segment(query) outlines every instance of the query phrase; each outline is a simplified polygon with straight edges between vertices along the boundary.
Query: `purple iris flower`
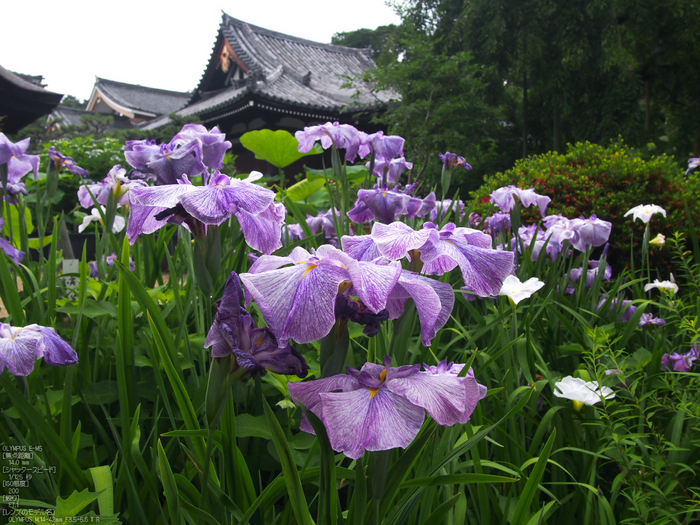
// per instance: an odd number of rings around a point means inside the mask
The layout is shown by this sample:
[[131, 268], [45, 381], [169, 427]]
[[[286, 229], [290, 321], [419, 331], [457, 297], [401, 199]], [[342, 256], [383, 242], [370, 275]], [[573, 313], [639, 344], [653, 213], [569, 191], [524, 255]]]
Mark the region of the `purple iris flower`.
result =
[[183, 144], [178, 141], [177, 145], [170, 143], [157, 145], [151, 141], [131, 141], [125, 147], [125, 158], [134, 169], [145, 177], [155, 176], [157, 184], [174, 185], [185, 175], [190, 178], [204, 172], [206, 168], [201, 159], [203, 155], [201, 142], [192, 139], [189, 143]]
[[405, 139], [399, 136], [392, 135], [390, 136], [384, 135], [384, 131], [379, 131], [373, 134], [369, 134], [359, 131], [346, 145], [346, 160], [349, 162], [354, 162], [357, 156], [364, 158], [374, 151], [376, 159], [386, 162], [398, 156], [403, 156]]
[[639, 328], [650, 326], [663, 326], [667, 324], [665, 320], [661, 318], [655, 316], [651, 313], [643, 313], [638, 324]]
[[126, 177], [126, 170], [118, 164], [113, 167], [105, 178], [101, 182], [81, 186], [78, 190], [78, 198], [79, 202], [83, 208], [91, 208], [95, 206], [95, 201], [102, 206], [107, 206], [110, 193], [114, 193], [118, 205], [128, 204], [129, 201], [127, 193], [130, 187], [148, 187], [144, 181], [136, 180], [131, 180]]
[[[353, 459], [359, 459], [365, 450], [376, 451], [407, 447], [417, 435], [423, 423], [426, 411], [439, 425], [448, 426], [466, 423], [486, 391], [476, 381], [471, 371], [464, 377], [457, 377], [464, 365], [442, 362], [436, 367], [424, 366], [424, 370], [420, 372], [420, 365], [391, 367], [391, 358], [386, 355], [383, 366], [367, 362], [360, 371], [348, 366], [347, 373], [309, 382], [290, 383], [289, 388], [291, 397], [319, 417], [326, 427], [332, 448]], [[313, 434], [312, 427], [304, 416], [300, 429]]]
[[[25, 252], [21, 251], [14, 247], [11, 243], [4, 239], [5, 238], [0, 237], [0, 248], [16, 265], [20, 265], [25, 257]], [[3, 229], [5, 220], [4, 218], [0, 218], [0, 231]]]
[[517, 196], [525, 208], [529, 207], [535, 203], [538, 207], [543, 218], [545, 215], [546, 209], [551, 200], [549, 197], [536, 194], [534, 188], [526, 189], [517, 188], [516, 186], [512, 185], [500, 188], [491, 193], [491, 201], [496, 205], [504, 212], [510, 212], [515, 206], [515, 201], [514, 197]]
[[49, 365], [67, 365], [76, 363], [78, 359], [77, 353], [57, 334], [53, 328], [45, 327], [34, 324], [23, 327], [15, 327], [2, 323], [0, 327], [0, 374], [7, 368], [14, 376], [28, 376], [34, 369], [36, 359], [43, 358]]
[[442, 162], [445, 169], [452, 170], [457, 167], [461, 167], [468, 171], [472, 170], [472, 166], [466, 162], [465, 158], [454, 153], [448, 151], [444, 154], [440, 153], [439, 156]]
[[201, 161], [209, 170], [219, 170], [223, 168], [224, 164], [223, 160], [226, 152], [232, 145], [230, 141], [225, 140], [226, 136], [216, 126], [209, 130], [204, 126], [200, 124], [186, 124], [179, 133], [174, 136], [169, 145], [179, 148], [182, 147], [187, 147], [194, 142], [199, 143], [202, 155]]
[[[97, 261], [93, 261], [87, 264], [90, 270], [90, 277], [96, 280], [99, 276], [98, 265]], [[116, 260], [117, 260], [117, 256], [114, 252], [110, 255], [105, 257], [103, 255], [103, 259], [107, 268], [113, 268]], [[135, 271], [135, 265], [133, 261], [130, 256], [129, 261], [130, 265], [130, 269], [132, 272]], [[116, 278], [116, 275], [113, 277]]]
[[275, 373], [289, 375], [294, 374], [300, 377], [306, 377], [308, 370], [307, 363], [297, 350], [288, 344], [280, 346], [272, 331], [268, 327], [257, 328], [250, 314], [241, 306], [244, 296], [238, 274], [232, 272], [227, 281], [222, 299], [217, 304], [217, 314], [205, 342], [205, 348], [211, 348], [212, 357], [221, 358], [233, 355], [238, 366], [246, 370], [253, 376], [264, 375], [268, 370]]
[[334, 220], [338, 220], [339, 213], [334, 207], [325, 212], [319, 212], [316, 217], [307, 216], [307, 223], [312, 233], [317, 234], [323, 231], [326, 239], [337, 237]]
[[216, 171], [210, 175], [207, 186], [193, 186], [186, 177], [179, 183], [146, 188], [140, 187], [131, 189], [129, 196], [131, 211], [126, 232], [132, 245], [141, 233], [150, 233], [162, 227], [168, 222], [179, 224], [185, 223], [195, 236], [201, 236], [207, 225], [219, 225], [233, 215], [237, 218], [247, 243], [252, 248], [267, 254], [271, 253], [282, 246], [281, 239], [281, 230], [285, 215], [285, 207], [280, 203], [274, 203], [274, 192], [250, 182], [263, 175], [255, 172], [246, 180], [232, 179]]
[[429, 275], [442, 275], [457, 267], [461, 270], [466, 288], [472, 291], [480, 297], [495, 296], [499, 293], [506, 277], [511, 274], [515, 255], [509, 251], [493, 250], [492, 245], [492, 238], [482, 232], [468, 228], [459, 228], [450, 222], [440, 230], [431, 222], [425, 223], [422, 230], [416, 231], [402, 223], [396, 222], [388, 225], [377, 223], [373, 226], [372, 237], [377, 244], [379, 250], [385, 257], [394, 260], [409, 256], [413, 258], [417, 253], [424, 264], [422, 272]]
[[696, 158], [690, 158], [688, 161], [688, 168], [685, 174], [688, 175], [690, 171], [692, 171], [697, 168], [700, 164], [700, 157]]
[[489, 233], [490, 235], [497, 236], [511, 229], [511, 219], [510, 214], [497, 212], [492, 215], [493, 216], [485, 218], [485, 232]]
[[587, 219], [583, 216], [579, 219], [570, 220], [572, 229], [577, 233], [572, 243], [573, 247], [580, 251], [585, 251], [589, 246], [598, 247], [604, 245], [608, 240], [610, 236], [612, 225], [610, 222], [599, 219], [595, 214]]
[[362, 189], [358, 191], [358, 198], [354, 207], [346, 213], [353, 222], [360, 223], [376, 220], [385, 223], [392, 223], [397, 217], [405, 215], [408, 220], [417, 216], [423, 217], [430, 213], [435, 208], [435, 196], [432, 192], [422, 200], [410, 194], [415, 190], [415, 186], [411, 185], [401, 191], [397, 185], [391, 189], [384, 187], [376, 187], [372, 189]]
[[665, 353], [662, 358], [661, 369], [665, 371], [688, 372], [695, 362], [700, 356], [700, 351], [697, 345], [694, 345], [687, 353], [680, 353], [675, 352], [671, 354]]
[[323, 148], [327, 149], [334, 145], [337, 148], [354, 150], [356, 154], [355, 148], [359, 146], [355, 140], [359, 132], [355, 127], [348, 124], [342, 124], [329, 122], [321, 125], [305, 127], [303, 131], [298, 131], [294, 134], [299, 143], [299, 151], [303, 153], [307, 153], [313, 149], [315, 142], [320, 140]]
[[[454, 293], [451, 285], [423, 276], [411, 271], [403, 270], [389, 296], [386, 307], [391, 320], [400, 318], [409, 299], [413, 299], [417, 309], [421, 328], [423, 346], [429, 346], [437, 333], [448, 321], [454, 305]], [[343, 236], [341, 240], [344, 252], [359, 261], [372, 261], [376, 264], [386, 264], [386, 259], [379, 250], [378, 246], [371, 235], [361, 236]], [[431, 234], [429, 230], [420, 230], [415, 233], [417, 237], [427, 239]], [[411, 243], [411, 239], [407, 237], [398, 242]]]
[[300, 224], [295, 223], [293, 224], [286, 224], [282, 226], [281, 238], [283, 243], [285, 246], [289, 244], [293, 243], [305, 238], [305, 234]]
[[[591, 288], [599, 274], [600, 261], [590, 260], [589, 263], [589, 267], [586, 271], [586, 287]], [[583, 268], [577, 268], [571, 270], [569, 274], [570, 279], [574, 282], [578, 282], [583, 275]], [[612, 275], [612, 269], [610, 265], [606, 264], [603, 275], [603, 279], [609, 282]]]
[[87, 178], [89, 174], [88, 170], [82, 168], [77, 165], [72, 157], [64, 155], [56, 150], [54, 146], [51, 146], [48, 153], [50, 159], [56, 171], [59, 171], [64, 169], [83, 178]]
[[382, 222], [387, 223], [393, 222], [397, 216], [406, 215], [409, 198], [406, 194], [384, 188], [376, 187], [372, 189], [360, 189], [358, 192], [358, 198], [356, 202], [355, 207], [347, 212], [348, 216], [352, 221], [357, 223], [370, 222], [375, 219]]
[[30, 142], [30, 138], [26, 138], [13, 144], [1, 131], [0, 134], [0, 165], [7, 164], [8, 183], [16, 183], [29, 172], [33, 170], [35, 179], [38, 179], [39, 155], [27, 155], [26, 152], [29, 147]]
[[377, 335], [381, 328], [381, 322], [385, 321], [389, 319], [389, 312], [386, 308], [376, 313], [371, 311], [361, 300], [354, 299], [343, 294], [336, 295], [335, 313], [336, 319], [341, 319], [346, 322], [351, 321], [364, 326], [363, 333], [369, 337], [373, 337]]
[[[610, 312], [614, 312], [617, 306], [618, 302], [621, 304], [621, 313], [618, 319], [621, 322], [629, 322], [635, 314], [637, 307], [631, 304], [633, 302], [630, 300], [619, 300], [618, 298], [614, 298], [611, 302], [610, 307]], [[603, 296], [596, 307], [596, 311], [599, 311], [608, 299], [608, 296]]]
[[[453, 219], [461, 218], [464, 212], [464, 203], [462, 200], [454, 201], [451, 199], [444, 199], [444, 200], [436, 202], [436, 206], [430, 213], [430, 220], [433, 222], [443, 220], [451, 211]], [[439, 219], [437, 218], [439, 213]]]
[[301, 344], [319, 340], [330, 332], [336, 321], [335, 310], [336, 296], [347, 291], [350, 295], [358, 297], [375, 314], [386, 308], [387, 300], [401, 273], [401, 264], [381, 265], [358, 261], [330, 245], [323, 245], [311, 253], [298, 246], [287, 257], [271, 256], [262, 256], [254, 263], [249, 272], [240, 276], [248, 294], [247, 305], [254, 299], [268, 324], [282, 345], [291, 338]]
[[[377, 158], [389, 160], [395, 157], [403, 157], [404, 153], [404, 149], [405, 139], [397, 135], [385, 135], [380, 131], [369, 137], [369, 143]], [[410, 165], [408, 169], [412, 169]]]
[[[382, 186], [386, 185], [392, 187], [396, 185], [404, 169], [412, 170], [414, 164], [406, 161], [404, 157], [391, 158], [377, 157], [374, 166], [374, 174], [377, 178], [377, 182], [378, 186]], [[366, 168], [370, 169], [370, 164], [368, 163]]]

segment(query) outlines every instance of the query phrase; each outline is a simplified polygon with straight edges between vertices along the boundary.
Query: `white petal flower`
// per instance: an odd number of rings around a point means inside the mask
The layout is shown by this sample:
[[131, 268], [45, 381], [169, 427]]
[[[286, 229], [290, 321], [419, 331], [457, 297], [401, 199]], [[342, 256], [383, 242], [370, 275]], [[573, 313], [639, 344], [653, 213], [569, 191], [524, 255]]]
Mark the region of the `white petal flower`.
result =
[[632, 215], [634, 220], [638, 219], [646, 224], [648, 224], [653, 214], [659, 213], [666, 217], [666, 213], [665, 209], [657, 205], [651, 204], [647, 205], [639, 205], [631, 209], [625, 213], [625, 217]]
[[597, 381], [587, 382], [580, 378], [575, 378], [571, 376], [567, 376], [555, 384], [554, 396], [573, 400], [578, 411], [584, 404], [593, 405], [601, 401], [601, 399], [611, 399], [615, 397], [615, 393], [608, 387], [600, 387]]
[[663, 291], [667, 291], [673, 294], [677, 293], [678, 289], [679, 289], [677, 285], [674, 281], [673, 274], [671, 274], [671, 280], [661, 281], [655, 279], [653, 283], [646, 284], [644, 288], [645, 292], [655, 288], [659, 289]]
[[[83, 220], [81, 224], [78, 228], [79, 233], [81, 233], [88, 227], [91, 222], [98, 222], [102, 225], [102, 219], [99, 211], [97, 208], [93, 208], [90, 215], [86, 215]], [[112, 233], [118, 233], [124, 229], [126, 222], [123, 216], [115, 215], [112, 227]], [[101, 206], [103, 214], [106, 211], [104, 206]]]
[[531, 297], [531, 295], [543, 287], [545, 283], [534, 277], [522, 283], [517, 276], [512, 275], [508, 275], [503, 282], [499, 295], [508, 296], [514, 304], [518, 304], [522, 300]]

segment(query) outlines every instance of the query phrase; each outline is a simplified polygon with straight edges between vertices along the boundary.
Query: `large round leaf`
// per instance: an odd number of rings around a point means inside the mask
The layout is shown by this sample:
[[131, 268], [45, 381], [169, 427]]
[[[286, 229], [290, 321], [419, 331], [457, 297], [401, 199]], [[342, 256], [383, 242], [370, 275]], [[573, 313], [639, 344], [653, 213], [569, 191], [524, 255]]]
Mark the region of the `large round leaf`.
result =
[[297, 139], [287, 131], [282, 130], [274, 131], [265, 129], [248, 132], [242, 135], [240, 139], [242, 145], [255, 154], [256, 158], [264, 160], [279, 168], [283, 168], [306, 156], [322, 153], [322, 149], [318, 143], [309, 153], [303, 153], [299, 152], [299, 143]]

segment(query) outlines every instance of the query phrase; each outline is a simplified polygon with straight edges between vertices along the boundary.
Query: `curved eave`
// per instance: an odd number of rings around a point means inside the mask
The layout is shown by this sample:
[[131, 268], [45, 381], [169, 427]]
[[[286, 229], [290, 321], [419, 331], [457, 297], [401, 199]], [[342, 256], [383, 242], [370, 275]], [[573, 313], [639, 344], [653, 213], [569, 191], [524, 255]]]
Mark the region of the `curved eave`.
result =
[[121, 115], [131, 118], [137, 118], [141, 117], [148, 118], [153, 118], [157, 116], [155, 113], [130, 108], [115, 101], [110, 95], [99, 89], [98, 85], [94, 85], [92, 93], [86, 107], [87, 111], [93, 111], [97, 103], [97, 98], [100, 97], [102, 102]]

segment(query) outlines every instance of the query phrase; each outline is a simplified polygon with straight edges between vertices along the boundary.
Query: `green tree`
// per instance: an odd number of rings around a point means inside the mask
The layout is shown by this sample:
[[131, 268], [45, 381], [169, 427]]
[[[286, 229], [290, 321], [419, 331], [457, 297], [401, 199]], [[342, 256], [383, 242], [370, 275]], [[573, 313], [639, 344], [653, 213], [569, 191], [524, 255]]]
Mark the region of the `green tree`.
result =
[[475, 170], [453, 181], [453, 185], [462, 187], [462, 193], [479, 186], [482, 175], [499, 165], [501, 160], [496, 153], [504, 128], [498, 108], [485, 104], [487, 83], [485, 79], [491, 74], [488, 67], [473, 63], [471, 54], [465, 51], [456, 53], [438, 52], [434, 43], [425, 38], [425, 33], [406, 21], [393, 37], [384, 52], [395, 57], [368, 74], [368, 79], [379, 89], [389, 90], [397, 93], [397, 103], [377, 119], [388, 127], [388, 132], [406, 137], [405, 157], [414, 163], [413, 177], [433, 186], [439, 179], [441, 168], [438, 152], [452, 151], [464, 156], [475, 165]]
[[391, 25], [380, 26], [373, 30], [365, 28], [353, 31], [335, 33], [331, 40], [331, 44], [355, 48], [371, 48], [372, 57], [376, 62], [384, 49], [391, 36], [396, 29], [396, 25], [390, 24]]

